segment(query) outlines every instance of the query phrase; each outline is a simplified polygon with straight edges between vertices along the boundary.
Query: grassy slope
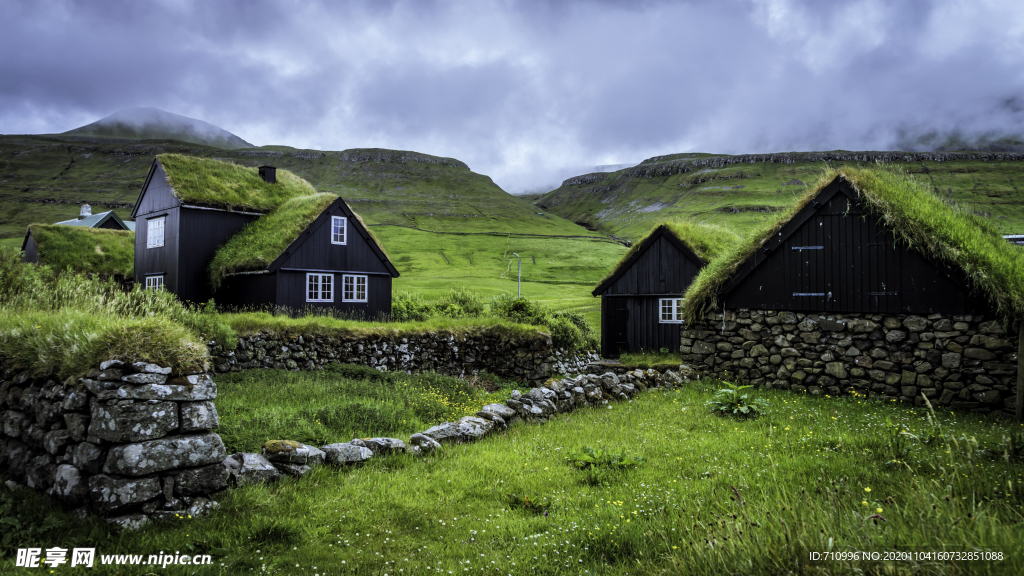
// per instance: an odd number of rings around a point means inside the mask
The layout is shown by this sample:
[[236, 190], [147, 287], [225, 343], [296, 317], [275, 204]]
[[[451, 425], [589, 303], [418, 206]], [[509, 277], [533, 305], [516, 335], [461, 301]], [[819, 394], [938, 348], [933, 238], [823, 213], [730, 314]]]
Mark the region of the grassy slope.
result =
[[[627, 177], [629, 169], [611, 173], [609, 179], [586, 184], [563, 186], [537, 200], [536, 205], [575, 222], [582, 222], [603, 232], [634, 240], [641, 236], [658, 221], [675, 218], [688, 218], [729, 226], [742, 233], [775, 216], [768, 211], [785, 209], [806, 191], [806, 185], [814, 182], [826, 166], [824, 162], [799, 161], [791, 163], [760, 162], [728, 165], [719, 169], [711, 168], [666, 176], [644, 177]], [[928, 186], [957, 203], [966, 204], [989, 219], [996, 228], [1007, 233], [1024, 231], [1024, 193], [1019, 189], [1024, 182], [1024, 161], [946, 161], [894, 162], [898, 166], [922, 179]], [[709, 158], [709, 154], [681, 154], [666, 157], [670, 160]], [[870, 166], [872, 162], [848, 162], [853, 165]]]
[[[696, 382], [676, 393], [649, 393], [631, 402], [561, 416], [544, 425], [524, 425], [474, 444], [448, 447], [432, 457], [388, 456], [356, 468], [318, 468], [305, 478], [231, 491], [210, 518], [148, 527], [108, 538], [88, 532], [93, 523], [73, 524], [35, 538], [68, 547], [94, 541], [102, 553], [156, 553], [161, 550], [213, 551], [215, 564], [199, 574], [239, 574], [268, 568], [270, 573], [307, 574], [658, 574], [887, 574], [1020, 573], [1024, 568], [1020, 456], [1004, 461], [996, 446], [1007, 435], [1021, 436], [1019, 424], [942, 414], [937, 421], [957, 442], [922, 442], [890, 433], [893, 424], [919, 437], [930, 431], [924, 410], [852, 399], [825, 399], [765, 390], [772, 411], [758, 420], [740, 421], [710, 415], [704, 406], [714, 387]], [[832, 561], [807, 564], [807, 551], [884, 551], [898, 549], [991, 551], [1002, 553], [1002, 561], [865, 563]], [[272, 388], [235, 386], [245, 399], [219, 397], [216, 403], [233, 420], [258, 426], [302, 415], [303, 406], [291, 406], [292, 414], [267, 414], [266, 397], [278, 402]], [[647, 459], [637, 469], [612, 475], [603, 482], [567, 465], [565, 454], [587, 444]], [[509, 493], [552, 503], [547, 515], [509, 507]], [[286, 382], [299, 396], [317, 395], [326, 383], [296, 376]], [[195, 573], [172, 566], [161, 573]], [[334, 439], [347, 440], [347, 431], [339, 431]], [[886, 521], [867, 519], [877, 513]]]

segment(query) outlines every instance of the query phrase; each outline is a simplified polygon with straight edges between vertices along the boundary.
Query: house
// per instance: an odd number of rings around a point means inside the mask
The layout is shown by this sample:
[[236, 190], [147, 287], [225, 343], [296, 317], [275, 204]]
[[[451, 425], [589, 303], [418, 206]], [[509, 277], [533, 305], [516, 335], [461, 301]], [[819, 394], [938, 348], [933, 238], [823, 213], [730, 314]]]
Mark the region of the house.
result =
[[55, 223], [61, 225], [120, 230], [134, 231], [135, 227], [135, 223], [131, 221], [125, 223], [113, 210], [96, 214], [92, 214], [90, 204], [82, 204], [80, 211], [80, 215], [75, 219]]
[[693, 279], [711, 258], [719, 254], [739, 239], [733, 233], [719, 227], [682, 222], [660, 224], [633, 246], [608, 276], [591, 293], [601, 297], [601, 354], [607, 358], [617, 358], [622, 352], [657, 351], [664, 348], [674, 351], [679, 347], [682, 318], [682, 296]]
[[328, 308], [354, 316], [375, 317], [390, 312], [392, 279], [399, 274], [360, 218], [336, 195], [317, 192], [309, 183], [289, 172], [271, 167], [248, 168], [221, 161], [166, 153], [155, 159], [132, 214], [139, 226], [135, 256], [135, 279], [148, 288], [165, 288], [188, 302], [205, 302], [212, 298], [221, 304], [239, 307], [284, 307], [293, 311]]
[[[691, 317], [712, 309], [744, 309], [816, 312], [933, 314], [938, 313], [958, 315], [991, 313], [991, 307], [972, 279], [980, 276], [970, 253], [989, 253], [991, 243], [999, 241], [1002, 253], [1011, 248], [995, 234], [984, 234], [973, 221], [937, 201], [929, 202], [923, 196], [913, 205], [902, 205], [890, 187], [880, 185], [857, 188], [845, 175], [839, 175], [804, 198], [768, 232], [751, 238], [745, 247], [732, 254], [732, 261], [697, 281], [687, 295]], [[943, 242], [936, 223], [948, 220], [946, 232], [973, 236], [980, 247], [965, 247]]]
[[132, 231], [56, 224], [31, 224], [22, 243], [23, 262], [40, 263], [52, 266], [55, 270], [62, 271], [69, 267], [76, 272], [87, 272], [111, 277], [132, 278], [135, 235]]
[[1003, 239], [1008, 241], [1010, 243], [1019, 246], [1024, 246], [1024, 234], [1013, 234], [1009, 235], [1003, 235]]

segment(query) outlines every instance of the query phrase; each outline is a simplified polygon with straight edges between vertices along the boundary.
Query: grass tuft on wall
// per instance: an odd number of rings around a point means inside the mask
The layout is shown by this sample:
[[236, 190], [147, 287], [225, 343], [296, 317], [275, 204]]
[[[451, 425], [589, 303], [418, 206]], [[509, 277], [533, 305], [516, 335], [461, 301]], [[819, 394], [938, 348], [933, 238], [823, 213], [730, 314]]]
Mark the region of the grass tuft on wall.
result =
[[825, 169], [814, 186], [778, 219], [762, 226], [702, 270], [685, 294], [684, 315], [686, 321], [692, 323], [720, 307], [718, 291], [737, 269], [837, 177], [843, 178], [853, 186], [870, 211], [891, 227], [899, 240], [930, 257], [947, 263], [963, 272], [976, 290], [980, 290], [1000, 315], [1024, 318], [1024, 251], [1006, 242], [992, 226], [962, 206], [953, 206], [934, 194], [926, 184], [899, 168], [880, 165], [872, 168], [845, 166]]

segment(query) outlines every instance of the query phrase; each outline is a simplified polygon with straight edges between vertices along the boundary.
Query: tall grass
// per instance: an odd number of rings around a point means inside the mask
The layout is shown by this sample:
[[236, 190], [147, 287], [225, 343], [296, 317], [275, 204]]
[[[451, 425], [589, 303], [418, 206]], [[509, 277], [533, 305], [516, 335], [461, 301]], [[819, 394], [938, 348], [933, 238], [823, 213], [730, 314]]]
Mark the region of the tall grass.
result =
[[113, 280], [67, 271], [60, 274], [48, 266], [21, 263], [17, 251], [0, 250], [0, 359], [6, 367], [28, 369], [37, 375], [52, 374], [67, 377], [86, 372], [98, 362], [110, 358], [123, 358], [152, 361], [187, 371], [203, 367], [207, 357], [205, 341], [215, 339], [233, 348], [237, 342], [231, 329], [214, 314], [186, 307], [172, 293], [147, 291], [136, 285], [129, 291]]

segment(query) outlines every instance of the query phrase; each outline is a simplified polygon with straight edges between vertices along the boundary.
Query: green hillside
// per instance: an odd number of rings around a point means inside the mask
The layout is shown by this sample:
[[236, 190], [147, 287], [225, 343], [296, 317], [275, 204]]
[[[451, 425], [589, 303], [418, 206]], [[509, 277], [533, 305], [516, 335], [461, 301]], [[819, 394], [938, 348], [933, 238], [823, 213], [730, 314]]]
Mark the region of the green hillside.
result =
[[536, 206], [597, 231], [631, 240], [639, 238], [658, 221], [687, 218], [728, 226], [743, 233], [795, 202], [829, 165], [871, 166], [877, 161], [894, 164], [909, 172], [945, 199], [967, 207], [991, 222], [997, 229], [1006, 233], [1024, 232], [1024, 193], [1018, 188], [1024, 184], [1024, 153], [946, 152], [927, 153], [834, 151], [819, 153], [793, 153], [735, 156], [703, 154], [680, 154], [651, 158], [634, 167], [616, 172], [588, 174], [568, 179], [558, 188], [535, 201]]

